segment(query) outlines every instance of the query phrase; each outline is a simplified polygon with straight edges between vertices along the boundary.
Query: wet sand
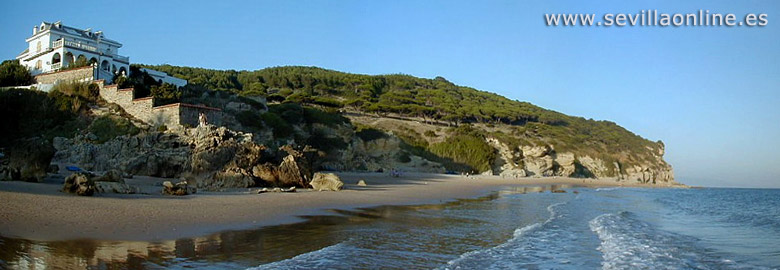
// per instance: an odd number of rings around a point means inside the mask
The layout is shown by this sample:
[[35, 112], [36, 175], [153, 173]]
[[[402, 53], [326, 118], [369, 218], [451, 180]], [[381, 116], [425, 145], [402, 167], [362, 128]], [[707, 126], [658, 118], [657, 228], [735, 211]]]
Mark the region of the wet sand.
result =
[[[227, 230], [243, 230], [301, 221], [301, 216], [333, 214], [332, 209], [346, 210], [384, 205], [410, 205], [440, 203], [462, 198], [475, 198], [506, 187], [535, 186], [548, 187], [553, 185], [595, 187], [612, 186], [631, 186], [660, 187], [654, 185], [626, 184], [612, 180], [577, 179], [571, 178], [533, 178], [505, 179], [495, 176], [483, 176], [465, 177], [457, 175], [427, 174], [408, 174], [398, 178], [378, 173], [337, 173], [345, 183], [345, 189], [337, 192], [320, 192], [304, 190], [294, 193], [270, 193], [256, 194], [256, 189], [228, 192], [202, 192], [191, 196], [175, 197], [156, 195], [134, 195], [100, 194], [93, 197], [80, 197], [59, 192], [61, 185], [57, 183], [0, 182], [0, 236], [45, 241], [84, 239], [150, 241], [194, 237]], [[131, 184], [142, 184], [149, 188], [158, 188], [150, 184], [164, 179], [137, 178], [126, 180]], [[357, 180], [364, 179], [368, 186], [356, 186]]]

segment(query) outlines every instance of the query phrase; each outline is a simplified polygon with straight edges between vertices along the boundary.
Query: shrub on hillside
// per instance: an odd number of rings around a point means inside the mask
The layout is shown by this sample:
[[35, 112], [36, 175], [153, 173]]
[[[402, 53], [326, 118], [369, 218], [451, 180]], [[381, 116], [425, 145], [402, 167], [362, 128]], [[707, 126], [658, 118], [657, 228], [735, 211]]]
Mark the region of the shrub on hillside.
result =
[[431, 145], [428, 149], [434, 154], [451, 159], [456, 162], [471, 166], [472, 172], [477, 173], [486, 171], [490, 169], [490, 165], [494, 157], [494, 149], [485, 142], [484, 138], [471, 134], [459, 134], [449, 138], [443, 142]]
[[123, 117], [105, 115], [95, 119], [89, 127], [89, 131], [98, 137], [97, 142], [102, 143], [122, 135], [134, 135], [139, 133], [139, 129], [132, 124], [129, 120]]
[[159, 106], [164, 105], [181, 102], [182, 90], [178, 86], [171, 84], [167, 83], [163, 83], [160, 85], [152, 85], [150, 88], [150, 93], [153, 98], [154, 96], [155, 106]]
[[288, 137], [293, 134], [294, 130], [291, 125], [275, 113], [271, 112], [267, 112], [260, 115], [263, 122], [267, 127], [272, 128], [273, 133], [274, 137], [279, 138], [284, 138]]
[[[61, 136], [68, 136], [72, 135], [72, 131], [78, 128], [79, 124], [76, 120], [76, 113], [71, 110], [72, 106], [67, 106], [64, 109], [56, 103], [56, 99], [43, 92], [20, 89], [10, 89], [6, 90], [0, 90], [0, 114], [4, 118], [0, 123], [0, 130], [2, 130], [2, 136], [0, 136], [0, 147], [7, 146], [17, 139], [38, 136], [43, 136], [49, 138], [54, 135]], [[64, 96], [62, 100], [69, 100], [73, 98]]]
[[35, 83], [35, 79], [30, 73], [27, 68], [19, 64], [18, 60], [5, 60], [0, 65], [0, 87], [7, 86], [23, 86], [30, 85]]
[[68, 96], [75, 96], [80, 97], [92, 102], [99, 100], [99, 88], [96, 84], [92, 83], [78, 82], [61, 82], [56, 84], [55, 84], [50, 92], [58, 92]]

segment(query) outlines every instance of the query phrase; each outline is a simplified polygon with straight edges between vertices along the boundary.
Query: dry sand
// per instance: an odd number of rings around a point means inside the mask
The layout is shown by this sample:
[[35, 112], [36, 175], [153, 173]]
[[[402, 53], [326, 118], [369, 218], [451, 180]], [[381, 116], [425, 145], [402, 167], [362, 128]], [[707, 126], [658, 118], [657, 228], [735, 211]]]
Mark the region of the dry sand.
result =
[[[254, 192], [204, 193], [182, 197], [172, 197], [157, 195], [132, 195], [100, 194], [94, 197], [81, 197], [65, 194], [58, 191], [61, 186], [57, 183], [46, 183], [0, 182], [0, 236], [44, 241], [82, 239], [151, 241], [200, 236], [226, 230], [237, 230], [302, 221], [298, 216], [333, 214], [329, 209], [351, 209], [385, 205], [406, 205], [440, 203], [456, 199], [478, 197], [506, 187], [533, 186], [549, 186], [555, 184], [592, 187], [597, 186], [621, 186], [613, 180], [603, 180], [560, 178], [536, 178], [504, 179], [492, 176], [478, 176], [469, 178], [461, 176], [436, 174], [408, 174], [400, 178], [391, 178], [387, 174], [371, 173], [338, 173], [345, 183], [345, 190], [337, 192], [300, 191], [296, 193], [268, 193], [258, 194]], [[363, 187], [355, 185], [361, 178], [369, 184]], [[138, 179], [127, 181], [131, 183], [149, 180]]]

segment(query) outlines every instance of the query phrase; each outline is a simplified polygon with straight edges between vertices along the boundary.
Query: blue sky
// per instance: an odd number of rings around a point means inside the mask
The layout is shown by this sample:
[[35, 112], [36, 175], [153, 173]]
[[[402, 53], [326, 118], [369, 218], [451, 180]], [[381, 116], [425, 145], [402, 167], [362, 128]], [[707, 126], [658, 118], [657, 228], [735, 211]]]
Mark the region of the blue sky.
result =
[[[688, 184], [717, 186], [780, 187], [780, 29], [780, 1], [625, 1], [211, 1], [76, 1], [66, 4], [61, 1], [3, 1], [0, 5], [0, 59], [12, 59], [25, 48], [24, 38], [30, 36], [32, 26], [44, 21], [62, 20], [66, 25], [105, 31], [106, 37], [122, 42], [125, 46], [119, 51], [136, 63], [182, 65], [219, 69], [251, 70], [280, 65], [305, 65], [363, 74], [403, 73], [421, 77], [442, 76], [455, 83], [493, 92], [573, 115], [613, 121], [648, 139], [665, 141], [667, 148], [666, 159], [674, 166], [677, 179]], [[733, 27], [626, 27], [622, 28], [546, 27], [542, 16], [546, 13], [634, 13], [644, 9], [656, 9], [660, 12], [692, 13], [702, 9], [741, 16], [747, 13], [766, 13], [770, 24], [761, 28]]]

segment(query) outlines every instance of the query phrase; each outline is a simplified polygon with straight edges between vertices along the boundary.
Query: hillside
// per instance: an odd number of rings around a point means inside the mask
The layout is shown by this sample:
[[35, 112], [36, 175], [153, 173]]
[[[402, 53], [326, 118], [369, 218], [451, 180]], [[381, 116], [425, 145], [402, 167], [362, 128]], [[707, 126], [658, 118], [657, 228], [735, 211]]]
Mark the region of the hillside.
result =
[[[351, 74], [314, 67], [277, 67], [251, 71], [218, 70], [164, 65], [143, 65], [187, 80], [193, 85], [246, 97], [266, 97], [270, 105], [270, 112], [254, 115], [262, 120], [262, 126], [271, 127], [276, 137], [294, 136], [281, 120], [289, 122], [289, 109], [300, 110], [289, 106], [297, 104], [320, 111], [342, 114], [349, 117], [358, 137], [369, 129], [391, 132], [402, 141], [399, 147], [405, 149], [398, 160], [406, 160], [408, 154], [443, 164], [448, 170], [480, 172], [492, 170], [495, 175], [503, 172], [522, 170], [523, 175], [635, 178], [644, 181], [673, 181], [671, 167], [662, 159], [664, 143], [649, 141], [611, 122], [574, 117], [533, 105], [527, 102], [514, 101], [493, 93], [456, 85], [443, 78], [427, 79], [404, 75], [367, 75]], [[372, 121], [354, 117], [356, 115], [378, 118], [394, 118], [423, 124], [430, 128], [412, 129], [399, 124], [395, 128], [372, 125]], [[236, 117], [243, 124], [250, 122], [248, 113]], [[349, 144], [349, 138], [344, 138], [344, 144]]]

